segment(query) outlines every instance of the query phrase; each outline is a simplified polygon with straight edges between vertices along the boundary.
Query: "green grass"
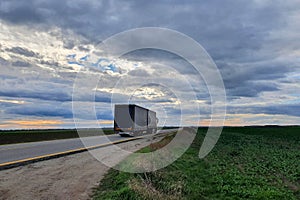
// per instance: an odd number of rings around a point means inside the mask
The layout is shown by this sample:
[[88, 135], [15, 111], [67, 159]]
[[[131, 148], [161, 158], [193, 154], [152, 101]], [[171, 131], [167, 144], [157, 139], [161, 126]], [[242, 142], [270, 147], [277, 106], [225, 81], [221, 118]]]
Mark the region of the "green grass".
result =
[[[202, 199], [300, 199], [300, 168], [299, 164], [300, 156], [300, 127], [239, 127], [235, 128], [227, 127], [224, 130], [217, 144], [213, 150], [205, 159], [198, 159], [199, 148], [206, 133], [205, 129], [199, 129], [195, 140], [191, 146], [184, 155], [168, 167], [151, 173], [133, 174], [118, 171], [111, 169], [95, 190], [93, 199]], [[148, 147], [141, 152], [148, 152], [155, 149]], [[159, 147], [159, 143], [153, 146]]]
[[[4, 130], [0, 131], [0, 145], [7, 144], [20, 143], [29, 142], [33, 142], [51, 140], [63, 139], [74, 138], [78, 138], [79, 136], [76, 129], [50, 129], [46, 130]], [[98, 130], [96, 129], [82, 129], [81, 135], [83, 134], [86, 136], [96, 136], [100, 134]], [[113, 134], [113, 130], [112, 129], [104, 128], [106, 129], [102, 129], [105, 134]]]

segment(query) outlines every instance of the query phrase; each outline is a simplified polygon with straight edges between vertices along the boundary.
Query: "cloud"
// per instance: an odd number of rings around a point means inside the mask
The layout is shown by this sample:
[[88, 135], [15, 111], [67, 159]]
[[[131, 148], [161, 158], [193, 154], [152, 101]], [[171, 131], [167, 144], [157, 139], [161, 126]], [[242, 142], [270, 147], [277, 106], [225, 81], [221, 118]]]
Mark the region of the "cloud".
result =
[[97, 119], [100, 120], [105, 120], [103, 121], [107, 120], [111, 120], [109, 121], [113, 120], [113, 115], [111, 110], [107, 110], [103, 111], [104, 110], [100, 111], [102, 110], [98, 111], [97, 110], [96, 116], [97, 114]]
[[63, 126], [69, 124], [60, 120], [50, 119], [50, 120], [30, 118], [31, 119], [23, 120], [10, 120], [4, 121], [1, 123], [0, 124], [0, 128], [3, 129], [51, 129], [55, 128], [59, 126]]
[[21, 67], [30, 67], [31, 65], [31, 64], [26, 62], [20, 61], [14, 61], [16, 62], [12, 62], [12, 66]]
[[10, 107], [5, 110], [5, 113], [7, 114], [20, 115], [22, 116], [47, 117], [49, 118], [52, 117], [72, 118], [73, 114], [71, 110], [71, 107], [67, 107], [55, 104], [55, 102], [54, 102], [51, 104], [46, 105], [48, 104], [39, 103], [39, 105], [32, 104], [30, 105], [26, 105], [14, 107]]
[[138, 76], [145, 77], [149, 76], [149, 74], [146, 70], [140, 69], [135, 69], [137, 70], [133, 70], [129, 71], [128, 75], [134, 76]]
[[[98, 107], [96, 117], [103, 120], [111, 120], [113, 116], [110, 105], [113, 96], [114, 103], [127, 103], [127, 99], [161, 110], [164, 106], [169, 116], [178, 120], [180, 107], [189, 115], [188, 120], [198, 123], [192, 112], [195, 103], [200, 104], [205, 124], [210, 116], [211, 99], [204, 79], [213, 77], [201, 77], [187, 61], [173, 53], [160, 50], [147, 49], [134, 51], [114, 60], [99, 56], [93, 60], [91, 54], [101, 52], [97, 44], [113, 34], [132, 28], [154, 26], [170, 28], [181, 32], [191, 37], [202, 45], [215, 61], [222, 75], [226, 89], [228, 102], [229, 124], [244, 123], [243, 118], [258, 123], [248, 115], [270, 122], [270, 115], [281, 116], [288, 117], [286, 123], [299, 123], [297, 110], [299, 110], [297, 93], [299, 89], [300, 61], [300, 40], [299, 31], [300, 7], [298, 2], [293, 0], [286, 2], [276, 1], [246, 1], [226, 0], [221, 2], [213, 0], [208, 2], [192, 1], [186, 3], [178, 0], [171, 2], [163, 0], [155, 4], [148, 1], [54, 1], [31, 0], [27, 1], [3, 0], [0, 5], [0, 68], [1, 72], [0, 77], [1, 115], [0, 120], [17, 117], [42, 117], [56, 118], [69, 121], [72, 117], [71, 105], [74, 81], [82, 78], [79, 82], [77, 101], [82, 102], [81, 118], [91, 119], [89, 109], [94, 98]], [[25, 101], [27, 104], [17, 104], [12, 101]], [[198, 100], [191, 102], [194, 93]], [[143, 81], [156, 83], [143, 85]], [[88, 86], [98, 80], [98, 85]], [[84, 76], [78, 76], [78, 72]]]
[[0, 17], [12, 23], [20, 23], [20, 24], [25, 22], [29, 23], [40, 23], [43, 21], [41, 13], [31, 4], [27, 2], [23, 1], [5, 1], [5, 0], [1, 2], [0, 13]]
[[5, 121], [4, 124], [12, 124], [24, 126], [42, 126], [46, 125], [47, 126], [52, 125], [56, 125], [61, 124], [64, 122], [57, 120], [12, 120], [10, 121]]
[[16, 104], [23, 104], [26, 102], [22, 100], [7, 99], [0, 99], [0, 103]]
[[35, 91], [28, 89], [26, 90], [4, 91], [0, 91], [0, 96], [12, 97], [25, 98], [30, 98], [44, 100], [48, 100], [64, 102], [65, 101], [70, 101], [72, 100], [72, 96], [69, 94], [63, 91], [57, 91], [53, 90], [45, 91]]
[[300, 117], [300, 113], [298, 112], [300, 108], [300, 104], [285, 104], [281, 105], [276, 105], [261, 107], [252, 107], [251, 110], [252, 113], [261, 113], [273, 115], [279, 114], [284, 115], [286, 115]]
[[6, 51], [12, 52], [18, 54], [23, 55], [27, 57], [35, 57], [38, 55], [32, 51], [26, 49], [21, 47], [13, 47], [11, 48], [7, 48]]
[[100, 120], [99, 123], [103, 125], [113, 125], [114, 121], [112, 120]]
[[[244, 83], [243, 82], [242, 86], [238, 86], [229, 88], [227, 89], [227, 93], [229, 98], [244, 97], [256, 97], [262, 92], [274, 91], [278, 91], [279, 89], [277, 85], [271, 82], [261, 82], [251, 81]], [[237, 84], [238, 84], [238, 82], [234, 83]]]

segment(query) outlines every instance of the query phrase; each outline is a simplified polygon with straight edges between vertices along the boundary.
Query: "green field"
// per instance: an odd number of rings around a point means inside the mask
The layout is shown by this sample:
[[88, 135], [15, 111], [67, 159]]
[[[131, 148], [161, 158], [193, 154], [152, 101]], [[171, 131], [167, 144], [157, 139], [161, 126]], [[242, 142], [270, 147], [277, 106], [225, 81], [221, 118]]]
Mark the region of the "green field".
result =
[[[19, 143], [28, 142], [33, 142], [51, 140], [63, 139], [74, 138], [78, 138], [79, 136], [76, 129], [50, 129], [48, 130], [0, 130], [0, 145], [7, 144]], [[82, 129], [81, 135], [88, 136], [96, 136], [100, 134], [99, 130], [95, 129]], [[113, 134], [113, 129], [111, 128], [104, 128], [102, 129], [104, 133], [105, 134]]]
[[[198, 158], [199, 149], [206, 132], [205, 128], [199, 129], [196, 138], [191, 146], [184, 155], [171, 165], [163, 169], [151, 173], [133, 174], [118, 171], [111, 169], [101, 182], [99, 186], [95, 188], [94, 199], [206, 199], [300, 199], [300, 127], [228, 127], [223, 130], [222, 135], [214, 149], [208, 156], [203, 159]], [[145, 148], [140, 152], [147, 152], [155, 150], [158, 147], [165, 145], [166, 141], [172, 138], [167, 138], [159, 143]]]
[[[19, 143], [30, 142], [34, 142], [52, 140], [62, 139], [77, 138], [79, 137], [78, 133], [76, 129], [33, 129], [31, 130], [0, 130], [0, 145], [9, 144]], [[102, 133], [96, 128], [86, 128], [84, 129], [80, 129], [80, 137], [97, 136], [98, 136]], [[113, 134], [114, 133], [113, 128], [103, 128], [101, 129], [105, 135]], [[175, 127], [161, 127], [161, 129], [170, 129]]]

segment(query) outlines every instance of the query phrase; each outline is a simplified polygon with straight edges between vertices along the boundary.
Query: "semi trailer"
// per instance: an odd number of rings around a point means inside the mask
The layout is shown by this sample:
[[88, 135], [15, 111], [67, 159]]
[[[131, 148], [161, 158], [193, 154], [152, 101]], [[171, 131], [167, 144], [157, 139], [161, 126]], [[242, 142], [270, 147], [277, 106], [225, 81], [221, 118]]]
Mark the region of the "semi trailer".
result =
[[156, 133], [157, 131], [157, 126], [158, 120], [156, 116], [156, 112], [150, 110], [134, 104], [117, 104], [119, 105], [115, 105], [114, 116], [114, 131], [115, 133], [120, 135], [121, 136], [134, 136], [146, 134]]

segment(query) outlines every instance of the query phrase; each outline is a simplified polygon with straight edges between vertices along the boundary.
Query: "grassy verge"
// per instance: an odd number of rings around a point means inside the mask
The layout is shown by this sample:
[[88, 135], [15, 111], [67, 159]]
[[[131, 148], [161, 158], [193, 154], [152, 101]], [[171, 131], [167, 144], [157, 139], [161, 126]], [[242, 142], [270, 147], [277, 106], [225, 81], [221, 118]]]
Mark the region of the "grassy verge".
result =
[[[74, 138], [78, 138], [79, 136], [76, 129], [50, 129], [48, 130], [20, 130], [4, 131], [0, 131], [0, 145], [7, 144], [20, 143], [29, 142], [33, 142], [51, 140], [63, 139]], [[89, 136], [95, 136], [99, 135], [99, 131], [95, 129], [84, 129], [86, 130], [82, 130], [82, 135]], [[104, 134], [113, 134], [113, 130], [111, 129], [103, 129]]]
[[[300, 127], [288, 127], [280, 128], [270, 127], [264, 128], [248, 127], [246, 128], [225, 128], [220, 139], [214, 149], [205, 159], [198, 159], [199, 148], [206, 133], [206, 129], [199, 129], [195, 140], [191, 146], [184, 155], [168, 167], [151, 173], [133, 174], [118, 171], [111, 169], [95, 190], [94, 199], [202, 199], [300, 199], [300, 168], [299, 164], [300, 156]], [[172, 139], [167, 137], [164, 141], [145, 148], [141, 152], [148, 152], [166, 144], [166, 140]]]

